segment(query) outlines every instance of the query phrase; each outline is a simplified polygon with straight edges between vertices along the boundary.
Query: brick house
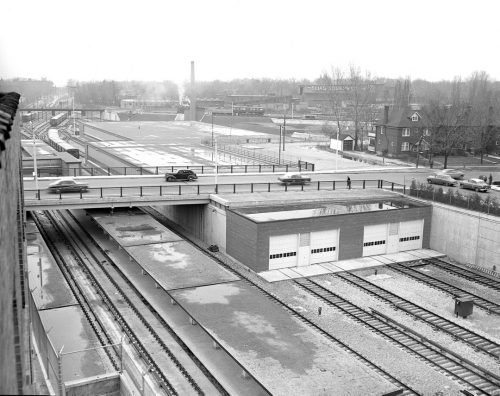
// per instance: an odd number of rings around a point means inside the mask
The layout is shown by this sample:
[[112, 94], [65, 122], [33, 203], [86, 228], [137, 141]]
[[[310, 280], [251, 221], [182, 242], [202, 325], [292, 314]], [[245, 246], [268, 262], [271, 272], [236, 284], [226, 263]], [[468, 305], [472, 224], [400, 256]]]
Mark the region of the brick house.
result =
[[410, 105], [405, 107], [397, 107], [390, 109], [390, 106], [384, 106], [383, 114], [375, 125], [375, 150], [378, 155], [385, 155], [389, 157], [401, 158], [415, 155], [419, 144], [422, 152], [429, 149], [429, 143], [430, 131], [427, 126], [425, 118], [420, 105]]

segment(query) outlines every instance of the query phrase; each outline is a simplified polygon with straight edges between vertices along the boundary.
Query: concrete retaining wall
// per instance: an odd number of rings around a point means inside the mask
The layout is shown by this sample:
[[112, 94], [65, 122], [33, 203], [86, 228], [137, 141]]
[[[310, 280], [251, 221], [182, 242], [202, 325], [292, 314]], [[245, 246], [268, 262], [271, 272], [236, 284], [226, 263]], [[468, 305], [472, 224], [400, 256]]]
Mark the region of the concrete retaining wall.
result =
[[105, 374], [93, 377], [77, 380], [65, 382], [65, 395], [70, 396], [98, 395], [105, 396], [120, 396], [120, 375], [116, 372], [111, 374]]
[[438, 251], [461, 263], [476, 265], [486, 269], [493, 270], [495, 265], [496, 271], [500, 271], [500, 218], [475, 212], [457, 208], [451, 206], [434, 203], [431, 228], [430, 248]]

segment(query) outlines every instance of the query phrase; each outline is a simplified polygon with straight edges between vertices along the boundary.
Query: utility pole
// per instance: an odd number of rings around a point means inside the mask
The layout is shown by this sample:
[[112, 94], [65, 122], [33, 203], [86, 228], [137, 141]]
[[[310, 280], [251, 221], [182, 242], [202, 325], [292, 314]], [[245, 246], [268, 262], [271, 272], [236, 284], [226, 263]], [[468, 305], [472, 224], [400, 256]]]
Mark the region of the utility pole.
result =
[[212, 149], [212, 163], [214, 159], [214, 138], [213, 121], [213, 112], [211, 112], [211, 129]]
[[283, 151], [285, 151], [285, 140], [286, 132], [285, 134], [286, 122], [286, 106], [284, 103], [283, 108], [284, 112], [283, 133]]
[[283, 126], [279, 125], [280, 130], [279, 135], [279, 152], [278, 163], [280, 166], [281, 162], [281, 141], [282, 127]]
[[33, 140], [33, 149], [34, 167], [34, 171], [33, 173], [35, 181], [35, 187], [37, 191], [37, 198], [38, 196], [38, 184], [37, 165], [37, 158], [36, 154], [37, 150], [36, 145], [35, 132], [32, 121], [30, 121], [30, 126], [32, 134]]

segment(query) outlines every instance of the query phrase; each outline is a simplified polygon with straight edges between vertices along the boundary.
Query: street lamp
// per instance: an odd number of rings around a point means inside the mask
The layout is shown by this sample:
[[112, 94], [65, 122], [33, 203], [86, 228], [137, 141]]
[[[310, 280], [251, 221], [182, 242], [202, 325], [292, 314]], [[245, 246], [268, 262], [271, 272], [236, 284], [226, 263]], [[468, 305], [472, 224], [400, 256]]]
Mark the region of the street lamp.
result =
[[29, 123], [32, 134], [33, 142], [33, 150], [34, 166], [34, 170], [33, 174], [35, 181], [35, 187], [37, 191], [37, 197], [38, 195], [38, 181], [37, 168], [36, 143], [36, 139], [35, 132], [32, 121], [29, 122]]
[[213, 111], [209, 113], [211, 113], [211, 137], [212, 143], [211, 141], [212, 151], [212, 163], [214, 160], [214, 138], [213, 121]]

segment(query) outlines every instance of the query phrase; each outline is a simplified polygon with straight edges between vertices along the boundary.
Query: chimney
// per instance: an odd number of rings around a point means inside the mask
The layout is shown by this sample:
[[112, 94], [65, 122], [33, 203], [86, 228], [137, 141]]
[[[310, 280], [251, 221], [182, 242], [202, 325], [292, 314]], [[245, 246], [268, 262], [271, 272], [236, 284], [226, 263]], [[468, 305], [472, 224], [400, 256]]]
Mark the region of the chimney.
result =
[[384, 107], [384, 116], [383, 123], [384, 125], [388, 124], [389, 112], [389, 107], [390, 106], [386, 105]]
[[195, 74], [194, 61], [191, 61], [191, 94], [190, 101], [189, 120], [192, 121], [196, 121], [196, 100], [195, 79]]

